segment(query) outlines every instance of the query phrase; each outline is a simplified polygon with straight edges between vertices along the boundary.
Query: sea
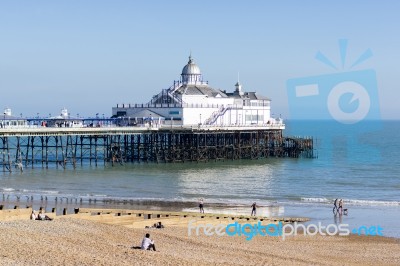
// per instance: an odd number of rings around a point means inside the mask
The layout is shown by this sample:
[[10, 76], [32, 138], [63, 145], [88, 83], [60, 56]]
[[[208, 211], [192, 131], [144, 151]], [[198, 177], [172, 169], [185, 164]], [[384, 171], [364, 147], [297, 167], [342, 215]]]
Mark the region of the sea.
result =
[[[314, 158], [270, 158], [254, 160], [222, 161], [202, 163], [132, 163], [120, 165], [100, 165], [96, 167], [85, 164], [74, 169], [70, 165], [67, 169], [57, 168], [42, 169], [39, 165], [33, 168], [25, 168], [23, 172], [17, 171], [0, 173], [0, 196], [1, 204], [11, 208], [15, 203], [31, 205], [35, 208], [45, 205], [47, 209], [64, 205], [69, 208], [84, 207], [103, 207], [192, 211], [197, 213], [199, 198], [204, 199], [205, 212], [240, 214], [250, 215], [252, 202], [257, 202], [257, 214], [273, 217], [309, 217], [311, 223], [320, 222], [325, 225], [342, 223], [348, 224], [351, 230], [363, 227], [381, 227], [384, 236], [400, 238], [400, 125], [400, 121], [366, 121], [360, 126], [356, 128], [351, 125], [337, 123], [333, 121], [293, 121], [287, 120], [284, 136], [308, 136], [314, 138]], [[347, 215], [338, 215], [333, 213], [333, 203], [336, 198], [343, 199], [344, 208], [348, 209]]]

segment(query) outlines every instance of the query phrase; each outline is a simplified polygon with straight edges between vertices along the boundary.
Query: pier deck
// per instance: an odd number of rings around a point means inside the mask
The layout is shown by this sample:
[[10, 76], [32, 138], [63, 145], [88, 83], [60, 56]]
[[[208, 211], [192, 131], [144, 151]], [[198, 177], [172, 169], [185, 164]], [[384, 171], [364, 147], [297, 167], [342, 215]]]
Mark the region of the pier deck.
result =
[[144, 132], [191, 132], [214, 131], [230, 131], [253, 130], [282, 130], [286, 127], [283, 125], [247, 126], [208, 126], [203, 125], [199, 126], [164, 126], [160, 127], [152, 126], [119, 127], [78, 127], [74, 128], [62, 127], [20, 127], [0, 128], [0, 137], [13, 136], [35, 136], [58, 135], [101, 135], [124, 134], [140, 134]]

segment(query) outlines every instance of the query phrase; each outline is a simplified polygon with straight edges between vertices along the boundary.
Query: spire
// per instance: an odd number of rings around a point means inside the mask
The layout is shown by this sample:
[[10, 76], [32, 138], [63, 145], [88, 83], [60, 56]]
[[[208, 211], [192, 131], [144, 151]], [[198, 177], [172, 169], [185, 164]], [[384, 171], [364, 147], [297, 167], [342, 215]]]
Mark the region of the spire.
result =
[[192, 51], [190, 49], [190, 52], [188, 64], [194, 63], [193, 62], [192, 55]]
[[239, 76], [239, 72], [238, 70], [237, 77], [237, 83], [235, 84], [236, 88], [238, 86], [242, 86], [240, 85]]
[[244, 94], [242, 90], [242, 86], [239, 81], [239, 73], [238, 71], [237, 83], [235, 84], [236, 90], [235, 88], [235, 93], [240, 94], [238, 95], [242, 95]]

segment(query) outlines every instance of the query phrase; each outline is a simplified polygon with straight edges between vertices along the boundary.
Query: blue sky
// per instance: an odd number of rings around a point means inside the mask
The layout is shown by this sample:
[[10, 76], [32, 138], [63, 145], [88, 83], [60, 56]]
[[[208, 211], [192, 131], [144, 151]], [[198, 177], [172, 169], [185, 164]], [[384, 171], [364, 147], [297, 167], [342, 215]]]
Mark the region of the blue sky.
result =
[[288, 79], [348, 71], [347, 68], [335, 70], [316, 60], [315, 54], [320, 51], [340, 66], [338, 39], [348, 38], [347, 62], [352, 62], [369, 47], [374, 56], [351, 70], [372, 69], [376, 71], [382, 117], [388, 119], [400, 119], [400, 109], [398, 105], [400, 76], [397, 69], [400, 58], [400, 18], [398, 14], [400, 4], [395, 1], [332, 1], [328, 4], [323, 1], [106, 1], [34, 1], [2, 0], [0, 6], [0, 107], [11, 107], [14, 114], [25, 116], [59, 114], [61, 107], [67, 107], [72, 114], [92, 116], [96, 113], [111, 115], [111, 107], [119, 103], [146, 103], [163, 88], [168, 88], [179, 76], [190, 52], [212, 87], [233, 91], [239, 71], [244, 90], [255, 91], [271, 98], [273, 113], [289, 118], [288, 97], [285, 86]]

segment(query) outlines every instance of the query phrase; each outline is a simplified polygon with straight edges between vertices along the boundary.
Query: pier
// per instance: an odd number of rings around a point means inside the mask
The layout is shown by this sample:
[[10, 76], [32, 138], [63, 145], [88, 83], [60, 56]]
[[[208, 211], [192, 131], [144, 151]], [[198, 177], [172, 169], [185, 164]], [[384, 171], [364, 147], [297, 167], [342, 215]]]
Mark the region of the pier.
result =
[[51, 128], [46, 127], [28, 128], [6, 128], [0, 129], [0, 166], [3, 172], [21, 171], [28, 167], [39, 167], [74, 168], [80, 164], [99, 165], [147, 162], [164, 163], [195, 162], [202, 162], [224, 160], [259, 159], [271, 157], [308, 158], [314, 158], [313, 138], [287, 137], [282, 135], [283, 126], [276, 125], [254, 126], [194, 126], [149, 126], [125, 127], [111, 127]]

